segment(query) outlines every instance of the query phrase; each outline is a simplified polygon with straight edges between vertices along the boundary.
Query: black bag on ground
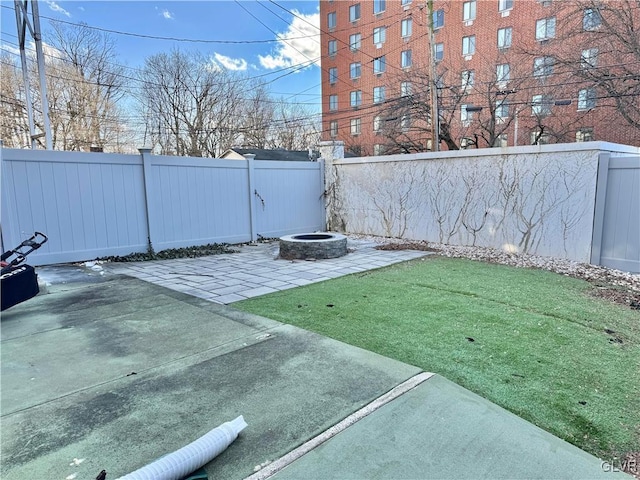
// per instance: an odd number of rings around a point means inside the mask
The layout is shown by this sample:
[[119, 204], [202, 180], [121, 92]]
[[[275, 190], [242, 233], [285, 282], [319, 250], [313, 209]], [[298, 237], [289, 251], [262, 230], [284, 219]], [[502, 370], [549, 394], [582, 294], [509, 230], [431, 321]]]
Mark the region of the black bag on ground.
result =
[[17, 304], [36, 296], [39, 292], [39, 288], [35, 269], [29, 265], [20, 265], [12, 268], [1, 275], [0, 286], [1, 312]]

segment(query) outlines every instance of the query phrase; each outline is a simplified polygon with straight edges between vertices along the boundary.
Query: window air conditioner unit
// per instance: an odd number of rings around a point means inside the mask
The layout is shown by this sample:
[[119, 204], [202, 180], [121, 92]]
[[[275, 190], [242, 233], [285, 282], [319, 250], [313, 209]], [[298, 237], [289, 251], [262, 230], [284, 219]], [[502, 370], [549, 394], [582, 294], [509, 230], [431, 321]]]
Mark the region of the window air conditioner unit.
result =
[[465, 61], [469, 61], [472, 60], [472, 55], [465, 55], [464, 57]]
[[468, 20], [464, 22], [464, 26], [472, 26], [473, 24], [473, 20]]
[[504, 17], [508, 17], [510, 15], [510, 11], [508, 10], [506, 11], [501, 12], [501, 16]]

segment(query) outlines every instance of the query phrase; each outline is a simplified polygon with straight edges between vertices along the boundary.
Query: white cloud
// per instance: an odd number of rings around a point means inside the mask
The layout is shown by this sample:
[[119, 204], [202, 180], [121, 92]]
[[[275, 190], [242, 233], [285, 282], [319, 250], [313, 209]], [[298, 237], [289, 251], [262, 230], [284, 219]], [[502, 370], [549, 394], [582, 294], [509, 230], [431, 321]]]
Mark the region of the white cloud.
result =
[[15, 47], [3, 43], [1, 44], [0, 45], [0, 50], [2, 50], [10, 53], [14, 55], [20, 55], [20, 51], [19, 48]]
[[294, 16], [292, 22], [286, 32], [277, 35], [278, 44], [273, 54], [263, 56], [259, 56], [260, 63], [263, 67], [268, 69], [285, 68], [305, 63], [312, 62], [316, 65], [320, 66], [320, 18], [319, 13], [315, 13], [307, 15], [301, 13], [293, 9]]
[[211, 67], [215, 70], [219, 70], [224, 69], [232, 71], [246, 71], [248, 67], [246, 60], [239, 58], [232, 58], [215, 52], [214, 56], [211, 60]]
[[162, 11], [162, 15], [165, 19], [172, 20], [175, 18], [173, 13], [169, 12], [169, 11], [165, 9]]
[[52, 11], [60, 13], [68, 17], [71, 17], [71, 14], [69, 12], [52, 0], [45, 0], [45, 2], [49, 7]]
[[[43, 53], [47, 62], [49, 62], [53, 59], [61, 59], [65, 57], [62, 52], [54, 47], [44, 42], [42, 44], [43, 49]], [[26, 54], [29, 58], [36, 58], [36, 53], [35, 42], [32, 40], [25, 44], [25, 48]], [[18, 47], [14, 47], [6, 44], [0, 44], [0, 49], [8, 52], [19, 57], [20, 51]]]

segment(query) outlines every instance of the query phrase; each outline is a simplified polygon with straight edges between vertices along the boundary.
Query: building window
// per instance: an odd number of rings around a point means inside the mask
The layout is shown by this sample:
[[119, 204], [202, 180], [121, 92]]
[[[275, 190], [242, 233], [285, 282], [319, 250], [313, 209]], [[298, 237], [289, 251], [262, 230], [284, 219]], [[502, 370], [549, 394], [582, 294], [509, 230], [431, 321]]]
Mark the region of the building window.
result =
[[476, 16], [476, 10], [477, 4], [476, 0], [470, 0], [472, 1], [467, 1], [463, 3], [463, 21], [467, 22], [475, 20]]
[[435, 61], [438, 62], [443, 60], [444, 56], [444, 43], [436, 43], [435, 46]]
[[333, 137], [337, 137], [338, 133], [338, 122], [336, 121], [331, 121], [330, 124], [330, 136]]
[[473, 36], [467, 36], [463, 37], [462, 42], [462, 54], [465, 56], [469, 56], [474, 54], [475, 53], [475, 49], [476, 39], [475, 35], [471, 35]]
[[556, 17], [551, 17], [536, 21], [536, 40], [540, 41], [550, 39], [555, 37]]
[[375, 156], [379, 156], [384, 154], [384, 145], [380, 144], [374, 144], [373, 149], [373, 155]]
[[537, 78], [542, 78], [547, 77], [553, 74], [553, 69], [555, 61], [553, 57], [549, 56], [539, 57], [534, 58], [533, 76]]
[[360, 19], [360, 5], [359, 3], [350, 6], [349, 11], [350, 22], [355, 22]]
[[411, 118], [409, 114], [403, 114], [401, 118], [400, 125], [401, 129], [403, 132], [407, 132], [410, 130], [411, 126]]
[[549, 134], [544, 133], [538, 129], [531, 131], [531, 144], [534, 145], [545, 145], [550, 143], [551, 138]]
[[328, 43], [328, 53], [330, 57], [334, 57], [337, 53], [337, 41], [335, 40], [330, 40]]
[[401, 22], [401, 36], [404, 38], [410, 37], [412, 34], [412, 19], [410, 18], [408, 19], [403, 19]]
[[337, 82], [338, 76], [338, 72], [336, 67], [333, 67], [329, 69], [329, 82], [330, 84], [334, 84]]
[[506, 28], [502, 28], [498, 29], [498, 35], [497, 40], [498, 44], [498, 48], [502, 49], [506, 49], [511, 47], [512, 41], [512, 27], [508, 27]]
[[374, 87], [373, 92], [373, 99], [374, 103], [381, 103], [385, 101], [385, 88], [384, 86], [380, 86], [378, 87]]
[[497, 83], [502, 84], [506, 84], [510, 79], [510, 64], [500, 64], [496, 66], [496, 79]]
[[373, 43], [377, 45], [382, 45], [386, 40], [386, 27], [378, 27], [373, 29]]
[[401, 0], [401, 5], [404, 6], [408, 5], [412, 3], [412, 0]]
[[355, 62], [350, 64], [350, 79], [356, 79], [360, 77], [361, 75], [361, 63], [359, 62]]
[[373, 10], [374, 14], [378, 14], [384, 12], [386, 8], [386, 4], [385, 0], [374, 0], [373, 6]]
[[402, 68], [406, 68], [411, 67], [412, 63], [412, 51], [410, 50], [406, 50], [401, 52], [401, 66]]
[[472, 70], [466, 70], [461, 73], [461, 89], [466, 90], [474, 85], [475, 77], [475, 72]]
[[505, 100], [500, 100], [496, 102], [495, 114], [496, 118], [503, 119], [505, 119], [509, 117], [509, 106], [507, 101]]
[[350, 127], [351, 135], [359, 135], [361, 132], [361, 121], [360, 117], [355, 119], [351, 119], [350, 123]]
[[337, 18], [336, 12], [329, 12], [327, 16], [327, 21], [329, 30], [330, 29], [332, 29], [336, 28], [336, 24]]
[[350, 94], [350, 106], [353, 107], [358, 107], [361, 105], [362, 101], [362, 92], [359, 90], [355, 91], [351, 91]]
[[499, 11], [502, 12], [513, 9], [513, 0], [499, 0]]
[[473, 112], [467, 110], [467, 107], [471, 107], [473, 105], [462, 104], [461, 107], [461, 114], [460, 118], [464, 125], [467, 126], [472, 119], [473, 117]]
[[329, 100], [329, 110], [332, 111], [336, 111], [338, 108], [338, 96], [336, 95], [330, 95]]
[[539, 117], [546, 116], [551, 114], [551, 108], [553, 101], [549, 95], [533, 95], [532, 100], [532, 114]]
[[382, 120], [381, 116], [377, 115], [379, 116], [375, 116], [373, 122], [373, 130], [374, 132], [378, 132], [381, 130], [382, 124]]
[[597, 29], [602, 23], [602, 18], [599, 11], [594, 8], [586, 8], [583, 13], [583, 28], [585, 31], [589, 31]]
[[411, 82], [407, 81], [403, 81], [402, 83], [401, 81], [401, 86], [400, 91], [401, 97], [409, 96], [412, 95], [412, 86]]
[[357, 51], [361, 49], [361, 33], [356, 33], [358, 34], [354, 34], [350, 35], [350, 50], [353, 52]]
[[386, 71], [386, 63], [385, 56], [380, 56], [382, 57], [374, 58], [373, 64], [373, 68], [374, 74], [380, 74]]
[[493, 146], [496, 147], [507, 147], [508, 145], [508, 135], [505, 133], [499, 135], [495, 138]]
[[444, 12], [443, 8], [433, 12], [433, 27], [434, 29], [438, 29], [444, 27]]
[[592, 87], [587, 89], [583, 89], [579, 90], [578, 97], [578, 110], [588, 110], [594, 108], [596, 105], [596, 91]]
[[589, 69], [597, 67], [598, 48], [591, 48], [589, 49], [582, 50], [581, 57], [581, 65], [582, 69]]
[[576, 132], [576, 142], [585, 142], [594, 141], [593, 128], [582, 128], [577, 131]]

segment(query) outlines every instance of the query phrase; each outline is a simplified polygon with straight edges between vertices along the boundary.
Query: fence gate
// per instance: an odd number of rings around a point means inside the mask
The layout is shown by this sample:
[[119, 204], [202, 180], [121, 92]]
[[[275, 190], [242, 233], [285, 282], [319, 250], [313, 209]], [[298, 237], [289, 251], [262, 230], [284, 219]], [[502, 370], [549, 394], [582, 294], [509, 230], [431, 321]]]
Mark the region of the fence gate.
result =
[[634, 273], [640, 273], [640, 156], [611, 157], [609, 153], [600, 154], [597, 185], [591, 263], [605, 266]]

